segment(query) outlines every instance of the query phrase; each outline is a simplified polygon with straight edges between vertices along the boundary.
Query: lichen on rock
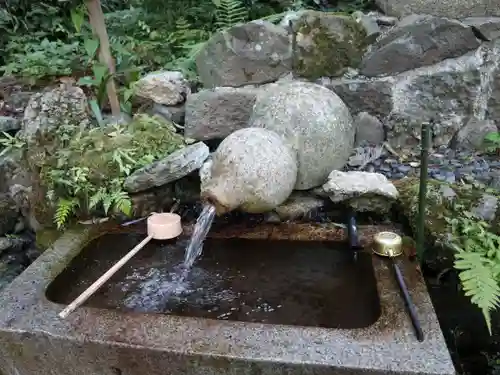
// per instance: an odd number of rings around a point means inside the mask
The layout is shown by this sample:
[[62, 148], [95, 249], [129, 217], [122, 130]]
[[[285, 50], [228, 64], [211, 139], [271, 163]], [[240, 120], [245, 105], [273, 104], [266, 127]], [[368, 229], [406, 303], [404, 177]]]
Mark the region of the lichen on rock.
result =
[[296, 50], [294, 71], [299, 75], [311, 79], [327, 76], [339, 76], [343, 74], [347, 67], [357, 67], [360, 63], [366, 47], [366, 32], [362, 26], [355, 21], [353, 17], [314, 11], [303, 11], [295, 22], [294, 28], [296, 35]]

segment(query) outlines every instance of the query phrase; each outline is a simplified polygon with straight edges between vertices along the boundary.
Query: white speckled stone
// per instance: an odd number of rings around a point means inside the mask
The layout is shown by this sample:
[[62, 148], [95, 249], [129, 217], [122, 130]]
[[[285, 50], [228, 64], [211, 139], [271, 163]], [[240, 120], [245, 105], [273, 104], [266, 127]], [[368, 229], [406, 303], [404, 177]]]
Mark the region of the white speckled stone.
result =
[[184, 102], [185, 98], [191, 93], [191, 90], [188, 82], [184, 77], [182, 73], [177, 71], [161, 71], [151, 73], [140, 79], [135, 85], [135, 91], [136, 95], [151, 100], [156, 103], [166, 105], [177, 105]]
[[291, 81], [269, 86], [266, 90], [258, 94], [251, 119], [249, 123], [250, 127], [257, 127], [271, 130], [282, 136], [297, 153], [298, 167], [298, 174], [295, 189], [304, 190], [316, 187], [324, 183], [329, 173], [334, 169], [341, 169], [346, 163], [353, 148], [355, 133], [352, 117], [348, 108], [342, 100], [333, 92], [319, 85], [307, 82]]
[[354, 171], [344, 172], [335, 170], [330, 173], [327, 182], [323, 185], [323, 189], [333, 202], [340, 202], [352, 198], [368, 195], [380, 196], [392, 199], [397, 199], [399, 194], [395, 186], [383, 175], [379, 173], [374, 173], [359, 171]]
[[291, 193], [295, 184], [297, 176], [297, 166], [296, 155], [281, 137], [272, 131], [256, 128], [247, 128], [236, 131], [223, 140], [212, 157], [211, 162], [202, 168], [201, 191], [201, 196], [215, 204], [219, 213], [239, 208], [247, 212], [256, 213], [265, 212], [271, 210], [285, 201]]

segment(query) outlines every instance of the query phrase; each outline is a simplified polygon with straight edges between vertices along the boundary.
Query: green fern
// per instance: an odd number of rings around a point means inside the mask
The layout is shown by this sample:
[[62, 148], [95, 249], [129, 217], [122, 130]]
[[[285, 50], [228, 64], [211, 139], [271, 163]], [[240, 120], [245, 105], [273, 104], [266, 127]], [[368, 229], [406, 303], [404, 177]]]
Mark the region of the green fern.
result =
[[217, 9], [216, 16], [217, 19], [215, 24], [217, 29], [221, 30], [226, 29], [240, 23], [248, 21], [248, 11], [241, 0], [212, 0]]
[[54, 218], [54, 222], [59, 230], [60, 229], [63, 228], [68, 221], [70, 217], [74, 214], [75, 210], [79, 205], [78, 199], [66, 199], [60, 198], [58, 201]]
[[495, 310], [500, 305], [500, 287], [497, 280], [498, 270], [499, 264], [492, 261], [481, 254], [462, 251], [456, 254], [455, 268], [460, 271], [459, 276], [465, 295], [470, 298], [471, 302], [479, 307], [482, 312], [486, 322], [489, 332], [492, 332], [490, 312]]
[[119, 191], [113, 195], [113, 203], [115, 210], [120, 212], [126, 215], [127, 216], [131, 216], [132, 214], [132, 202], [128, 194], [122, 191]]
[[104, 199], [106, 195], [106, 191], [104, 188], [100, 188], [95, 194], [90, 197], [89, 201], [88, 210], [91, 211], [97, 207]]
[[121, 212], [127, 216], [131, 216], [132, 212], [132, 202], [129, 196], [126, 192], [119, 190], [113, 192], [109, 192], [102, 188], [101, 188], [90, 198], [89, 203], [89, 211], [97, 207], [101, 204], [104, 211], [107, 216], [112, 207], [114, 211]]
[[491, 232], [489, 224], [477, 218], [470, 212], [463, 210], [460, 218], [447, 219], [452, 229], [450, 246], [456, 251], [454, 267], [459, 271], [459, 276], [465, 295], [470, 298], [471, 303], [475, 304], [481, 310], [490, 334], [492, 333], [491, 312], [497, 309], [500, 305], [500, 236]]

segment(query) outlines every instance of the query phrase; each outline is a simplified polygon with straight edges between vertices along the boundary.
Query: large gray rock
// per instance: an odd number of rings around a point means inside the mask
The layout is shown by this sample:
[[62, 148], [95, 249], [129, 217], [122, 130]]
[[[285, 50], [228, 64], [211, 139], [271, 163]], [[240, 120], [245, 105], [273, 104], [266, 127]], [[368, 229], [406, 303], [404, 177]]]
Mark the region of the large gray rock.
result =
[[198, 142], [176, 151], [164, 158], [137, 170], [127, 177], [124, 183], [124, 187], [129, 193], [134, 193], [165, 185], [181, 178], [200, 168], [209, 156], [209, 148], [203, 142]]
[[484, 149], [485, 145], [485, 139], [486, 135], [492, 132], [497, 132], [498, 129], [494, 122], [490, 120], [479, 120], [472, 117], [467, 124], [458, 131], [452, 143], [453, 147], [459, 149], [468, 149], [479, 150]]
[[452, 18], [474, 17], [495, 16], [500, 16], [500, 9], [496, 0], [443, 0], [439, 1], [431, 0], [374, 0], [378, 7], [387, 15], [399, 17], [406, 16], [412, 14], [429, 14]]
[[185, 126], [184, 133], [186, 137], [198, 140], [221, 139], [227, 136], [237, 130], [247, 127], [257, 95], [258, 89], [254, 87], [244, 87], [238, 88], [220, 87], [210, 90], [203, 90], [188, 97], [186, 104]]
[[152, 100], [155, 103], [166, 105], [177, 105], [183, 103], [191, 91], [189, 83], [184, 77], [182, 73], [177, 71], [161, 71], [148, 74], [136, 82], [134, 86], [134, 91], [136, 95], [143, 98]]
[[296, 32], [296, 52], [294, 71], [300, 76], [314, 79], [324, 76], [338, 76], [343, 74], [348, 67], [358, 67], [367, 45], [366, 32], [363, 26], [350, 16], [342, 16], [325, 12], [313, 11], [302, 11], [299, 17], [294, 22], [294, 28]]
[[377, 21], [376, 17], [371, 16], [364, 13], [360, 11], [355, 11], [352, 15], [359, 24], [364, 28], [366, 36], [366, 42], [370, 44], [375, 42], [378, 37], [381, 33], [381, 29]]
[[186, 110], [185, 108], [185, 104], [182, 104], [174, 106], [167, 106], [155, 103], [150, 111], [151, 116], [158, 115], [167, 120], [173, 122], [177, 124], [183, 125], [185, 121], [185, 114]]
[[344, 101], [354, 116], [360, 112], [365, 112], [380, 117], [386, 117], [392, 110], [392, 94], [393, 80], [389, 79], [368, 80], [358, 79], [334, 79], [336, 80], [325, 79], [321, 80], [321, 84], [333, 91]]
[[0, 236], [8, 233], [12, 233], [14, 229], [19, 218], [20, 214], [15, 201], [11, 198], [10, 194], [0, 194]]
[[484, 40], [491, 41], [500, 38], [500, 17], [470, 17], [462, 20], [463, 23], [473, 28], [480, 38]]
[[90, 125], [90, 118], [87, 110], [88, 106], [87, 99], [82, 89], [78, 87], [62, 84], [60, 86], [48, 91], [42, 92], [32, 95], [25, 110], [24, 115], [21, 132], [22, 136], [30, 142], [38, 131], [45, 134], [55, 131], [58, 127], [67, 126], [75, 126], [83, 129]]
[[500, 113], [500, 90], [496, 91], [494, 87], [500, 82], [498, 65], [500, 57], [498, 44], [493, 43], [483, 43], [479, 49], [458, 58], [445, 60], [432, 66], [424, 67], [396, 76], [392, 91], [393, 109], [386, 121], [388, 140], [394, 148], [415, 147], [419, 142], [421, 123], [432, 119], [436, 120], [433, 131], [433, 145], [448, 145], [458, 131], [469, 122], [470, 118], [475, 118], [479, 120], [497, 120]]
[[[478, 144], [477, 140], [486, 129], [493, 129], [491, 121], [500, 127], [500, 38], [492, 42], [485, 42], [477, 49], [457, 58], [447, 59], [433, 65], [423, 67], [391, 76], [368, 79], [359, 78], [351, 79], [321, 80], [326, 87], [337, 93], [354, 113], [366, 112], [382, 121], [388, 141], [394, 149], [414, 149], [419, 143], [422, 122], [434, 119], [433, 138], [433, 146], [448, 145], [455, 138], [463, 147], [476, 148]], [[484, 128], [485, 121], [491, 124]], [[458, 137], [457, 132], [464, 128]]]
[[290, 71], [292, 59], [290, 36], [285, 29], [266, 21], [253, 21], [249, 23], [237, 25], [225, 30], [217, 32], [206, 44], [197, 56], [196, 60], [197, 70], [204, 87], [231, 86], [238, 86], [250, 83], [276, 79]]
[[21, 126], [21, 124], [20, 120], [13, 117], [7, 116], [0, 116], [0, 132], [4, 132], [15, 131], [19, 130]]
[[201, 196], [215, 204], [219, 214], [238, 209], [252, 213], [262, 213], [273, 209], [284, 202], [292, 192], [297, 176], [297, 161], [295, 153], [287, 143], [277, 134], [269, 130], [256, 128], [247, 128], [236, 131], [223, 140], [213, 155], [211, 160], [201, 171]]
[[316, 84], [305, 82], [285, 82], [276, 85], [272, 85], [258, 94], [253, 113], [249, 122], [249, 126], [264, 128], [275, 132], [283, 137], [297, 154], [298, 166], [298, 174], [295, 189], [304, 190], [319, 186], [325, 182], [329, 172], [333, 169], [339, 169], [344, 166], [353, 148], [355, 132], [352, 118], [348, 108], [336, 94], [323, 87]]
[[455, 20], [425, 15], [411, 15], [401, 20], [399, 24], [381, 37], [372, 47], [370, 52], [365, 55], [361, 64], [360, 73], [369, 77], [394, 74], [425, 66], [432, 65], [446, 59], [460, 56], [478, 47], [480, 43], [475, 36], [471, 28]]
[[494, 121], [500, 130], [500, 37], [494, 41], [489, 43], [484, 43], [484, 47], [480, 50], [484, 57], [484, 63], [485, 69], [482, 76], [483, 83], [478, 95], [479, 99], [476, 102], [476, 106], [480, 115], [484, 114], [483, 118], [489, 119]]
[[385, 137], [383, 124], [379, 119], [373, 116], [366, 112], [362, 112], [355, 116], [354, 121], [356, 131], [355, 144], [356, 146], [360, 145], [367, 144], [377, 145], [383, 143]]

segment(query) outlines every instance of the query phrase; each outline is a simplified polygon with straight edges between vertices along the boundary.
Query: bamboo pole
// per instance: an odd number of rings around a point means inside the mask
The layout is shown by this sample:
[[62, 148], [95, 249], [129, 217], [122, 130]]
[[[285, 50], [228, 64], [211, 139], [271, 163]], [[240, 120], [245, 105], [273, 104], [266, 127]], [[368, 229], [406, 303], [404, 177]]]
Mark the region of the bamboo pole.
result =
[[[114, 74], [116, 70], [110, 49], [109, 38], [105, 25], [104, 16], [101, 5], [100, 0], [87, 0], [87, 8], [91, 25], [94, 33], [98, 38], [100, 43], [99, 46], [99, 60], [108, 67], [110, 73]], [[121, 115], [121, 110], [114, 79], [112, 76], [107, 83], [107, 94], [111, 109], [112, 115], [117, 118]]]

